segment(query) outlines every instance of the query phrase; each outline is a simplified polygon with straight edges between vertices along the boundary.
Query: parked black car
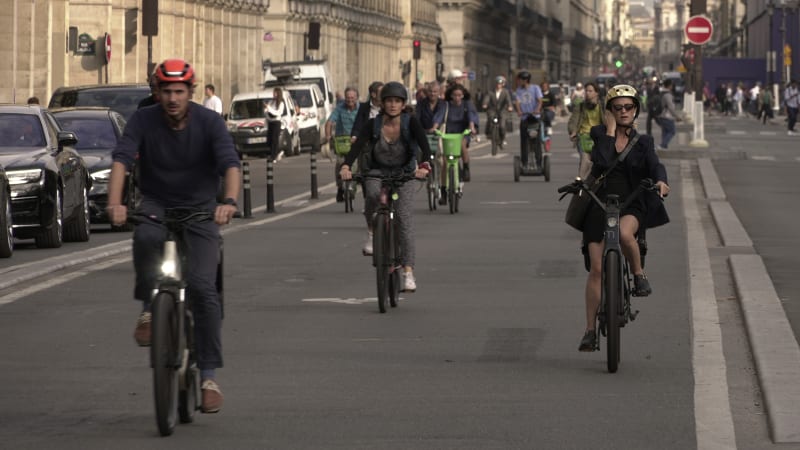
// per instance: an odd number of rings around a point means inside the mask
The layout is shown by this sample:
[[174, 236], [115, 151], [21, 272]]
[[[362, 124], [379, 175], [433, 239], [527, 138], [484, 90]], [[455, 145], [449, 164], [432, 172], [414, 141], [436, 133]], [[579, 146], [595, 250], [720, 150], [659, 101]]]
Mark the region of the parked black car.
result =
[[56, 89], [51, 97], [48, 108], [83, 106], [95, 106], [108, 107], [120, 113], [127, 121], [136, 110], [140, 101], [149, 96], [151, 92], [150, 87], [146, 84], [108, 84], [104, 85], [90, 85], [71, 87], [61, 87]]
[[11, 193], [11, 206], [14, 237], [21, 239], [35, 239], [37, 247], [60, 247], [63, 241], [89, 241], [90, 231], [88, 193], [92, 183], [82, 158], [73, 146], [78, 142], [75, 133], [63, 130], [49, 111], [37, 105], [0, 105], [0, 164], [5, 168]]
[[[108, 185], [112, 163], [111, 154], [121, 137], [126, 123], [125, 118], [119, 113], [108, 108], [100, 107], [53, 108], [52, 113], [63, 129], [75, 132], [78, 142], [74, 147], [82, 157], [92, 180], [92, 185], [89, 195], [90, 221], [97, 223], [108, 223], [108, 216], [106, 210], [108, 202]], [[128, 195], [129, 191], [135, 193], [133, 178], [129, 176], [126, 181], [123, 201], [132, 210], [135, 206], [135, 195]], [[111, 226], [115, 230], [121, 229], [128, 230], [129, 226], [117, 227]]]

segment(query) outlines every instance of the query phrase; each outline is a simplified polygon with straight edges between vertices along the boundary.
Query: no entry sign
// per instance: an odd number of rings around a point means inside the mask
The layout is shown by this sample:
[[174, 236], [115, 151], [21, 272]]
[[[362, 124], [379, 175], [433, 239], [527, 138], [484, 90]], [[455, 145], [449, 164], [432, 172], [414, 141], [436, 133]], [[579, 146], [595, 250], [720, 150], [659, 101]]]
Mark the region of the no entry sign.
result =
[[708, 42], [711, 38], [713, 31], [713, 26], [710, 20], [705, 15], [697, 15], [689, 18], [685, 27], [685, 36], [690, 43], [697, 45], [702, 45]]

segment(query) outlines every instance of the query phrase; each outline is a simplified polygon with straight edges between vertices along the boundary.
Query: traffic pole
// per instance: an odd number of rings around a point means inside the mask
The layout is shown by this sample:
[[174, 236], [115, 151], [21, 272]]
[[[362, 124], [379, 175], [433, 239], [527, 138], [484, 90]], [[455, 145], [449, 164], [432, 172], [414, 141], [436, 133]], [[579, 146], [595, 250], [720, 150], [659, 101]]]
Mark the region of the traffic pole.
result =
[[311, 199], [318, 199], [317, 169], [316, 153], [312, 145], [310, 152], [310, 159], [311, 181]]
[[244, 201], [243, 210], [244, 208], [243, 217], [246, 218], [251, 218], [252, 216], [251, 194], [250, 173], [249, 161], [243, 161], [242, 164], [243, 192], [243, 197]]
[[267, 198], [266, 213], [275, 213], [274, 202], [274, 192], [273, 169], [273, 163], [272, 159], [269, 155], [267, 158], [266, 174], [267, 176]]

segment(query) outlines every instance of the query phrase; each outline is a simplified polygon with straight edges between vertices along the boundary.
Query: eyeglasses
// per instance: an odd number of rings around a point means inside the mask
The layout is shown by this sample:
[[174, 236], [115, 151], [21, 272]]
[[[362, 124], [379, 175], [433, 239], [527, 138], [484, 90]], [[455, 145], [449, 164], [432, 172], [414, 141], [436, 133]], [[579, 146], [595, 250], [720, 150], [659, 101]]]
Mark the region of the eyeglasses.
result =
[[630, 111], [635, 108], [635, 104], [623, 104], [625, 105], [618, 104], [614, 104], [616, 105], [612, 105], [614, 111], [619, 112], [623, 110], [624, 107], [625, 111]]

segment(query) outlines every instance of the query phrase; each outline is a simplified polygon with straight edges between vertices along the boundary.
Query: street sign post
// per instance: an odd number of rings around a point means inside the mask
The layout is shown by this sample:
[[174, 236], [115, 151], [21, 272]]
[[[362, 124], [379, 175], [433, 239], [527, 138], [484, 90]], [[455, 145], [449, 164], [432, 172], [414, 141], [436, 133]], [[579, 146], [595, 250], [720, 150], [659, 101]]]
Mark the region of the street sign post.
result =
[[690, 43], [697, 45], [704, 45], [711, 39], [713, 31], [713, 26], [709, 18], [703, 15], [696, 15], [691, 17], [690, 17], [685, 26], [684, 32], [687, 39]]

